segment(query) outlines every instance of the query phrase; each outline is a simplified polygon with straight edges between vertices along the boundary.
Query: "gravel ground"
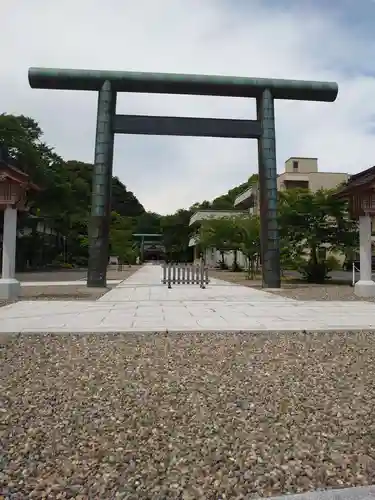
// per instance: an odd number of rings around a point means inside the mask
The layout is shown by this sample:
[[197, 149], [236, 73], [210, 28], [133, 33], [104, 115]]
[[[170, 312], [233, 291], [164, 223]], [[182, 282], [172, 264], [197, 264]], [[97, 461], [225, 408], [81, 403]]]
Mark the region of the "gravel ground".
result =
[[3, 337], [0, 343], [0, 472], [0, 491], [5, 498], [20, 499], [184, 499], [239, 499], [326, 488], [365, 485], [375, 483], [375, 338], [372, 332], [340, 334], [248, 334], [98, 335], [60, 335]]
[[[88, 288], [84, 285], [77, 285], [49, 286], [41, 286], [25, 287], [21, 289], [21, 295], [18, 300], [92, 300], [96, 300], [113, 288], [110, 284], [106, 289], [100, 288]], [[10, 304], [14, 301], [0, 299], [0, 307]]]
[[[48, 285], [48, 281], [68, 281], [77, 279], [78, 274], [74, 272], [68, 272], [58, 271], [60, 272], [30, 273], [23, 274], [28, 278], [24, 281], [46, 281], [46, 286], [29, 286], [21, 288], [21, 295], [19, 300], [96, 300], [113, 288], [114, 285], [107, 285], [107, 289], [99, 288], [87, 288], [85, 284], [77, 282], [77, 285], [70, 285], [54, 286]], [[107, 280], [124, 280], [128, 278], [143, 266], [134, 265], [130, 267], [124, 266], [123, 270], [119, 271], [111, 269], [107, 270]], [[0, 299], [0, 307], [12, 303], [9, 301]], [[86, 272], [79, 275], [86, 279]]]
[[[87, 269], [62, 269], [58, 270], [48, 270], [32, 271], [21, 273], [16, 273], [16, 279], [22, 282], [39, 281], [43, 281], [47, 282], [52, 281], [73, 281], [81, 279], [85, 280], [87, 276]], [[125, 279], [141, 267], [141, 265], [137, 265], [127, 266], [125, 264], [120, 272], [116, 266], [110, 266], [107, 270], [107, 279]]]
[[274, 293], [292, 299], [306, 301], [310, 300], [321, 301], [331, 300], [336, 301], [356, 301], [361, 300], [369, 302], [375, 302], [375, 297], [371, 298], [363, 298], [357, 297], [354, 293], [354, 288], [347, 285], [337, 285], [333, 284], [321, 285], [308, 285], [306, 284], [302, 286], [288, 285], [278, 291], [274, 290], [270, 293]]
[[[354, 301], [363, 300], [369, 302], [375, 302], [375, 298], [363, 298], [357, 297], [354, 293], [354, 288], [347, 284], [343, 283], [328, 283], [324, 285], [302, 283], [294, 283], [289, 280], [282, 281], [280, 290], [264, 290], [289, 298], [304, 301], [312, 300], [317, 301], [321, 300], [346, 301]], [[262, 289], [262, 283], [260, 279], [252, 280], [248, 280], [245, 273], [235, 273], [228, 271], [210, 270], [209, 274], [212, 278], [221, 279], [229, 282], [259, 289]]]

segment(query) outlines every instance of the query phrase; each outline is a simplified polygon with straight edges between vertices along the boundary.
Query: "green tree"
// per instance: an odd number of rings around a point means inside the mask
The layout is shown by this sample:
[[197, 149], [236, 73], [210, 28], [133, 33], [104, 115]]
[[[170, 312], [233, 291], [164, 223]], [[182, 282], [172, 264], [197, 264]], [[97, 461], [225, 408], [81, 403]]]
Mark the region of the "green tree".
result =
[[221, 256], [220, 267], [224, 269], [226, 268], [225, 259], [225, 253], [232, 250], [234, 253], [234, 260], [233, 269], [237, 270], [237, 252], [240, 248], [242, 239], [241, 229], [235, 217], [225, 217], [218, 219], [209, 219], [202, 222], [199, 232], [199, 243], [202, 249], [215, 248], [219, 251]]
[[256, 265], [259, 260], [261, 251], [260, 240], [260, 220], [258, 215], [249, 215], [237, 218], [237, 223], [240, 228], [241, 234], [241, 238], [240, 249], [247, 258], [248, 260], [248, 276], [252, 279], [254, 279], [256, 272]]
[[132, 234], [134, 229], [135, 220], [129, 217], [123, 217], [113, 210], [111, 214], [110, 237], [110, 254], [118, 257], [121, 262], [130, 264], [135, 263], [136, 256], [136, 252], [133, 247], [133, 238]]
[[162, 216], [160, 222], [163, 235], [163, 242], [165, 246], [167, 259], [175, 261], [191, 261], [193, 257], [193, 252], [192, 247], [189, 247], [189, 242], [191, 235], [191, 228], [189, 225], [190, 219], [193, 211], [180, 209], [173, 215]]
[[159, 214], [152, 212], [144, 212], [136, 218], [136, 222], [134, 230], [135, 233], [144, 234], [160, 234], [161, 230], [161, 217]]
[[[27, 173], [32, 181], [41, 187], [41, 191], [37, 193], [31, 192], [28, 199], [30, 210], [29, 214], [23, 214], [19, 219], [19, 228], [27, 227], [32, 229], [32, 234], [23, 236], [18, 243], [18, 262], [27, 261], [34, 265], [44, 265], [60, 259], [62, 250], [61, 245], [62, 240], [69, 262], [73, 264], [86, 265], [88, 256], [87, 234], [90, 217], [93, 165], [76, 161], [65, 161], [50, 147], [43, 140], [43, 132], [36, 121], [28, 117], [3, 114], [0, 117], [0, 142], [8, 147], [11, 164]], [[144, 213], [144, 209], [135, 196], [116, 178], [112, 178], [112, 208], [122, 216], [136, 217]], [[45, 223], [58, 234], [54, 243], [48, 238], [42, 237], [36, 233], [36, 222]]]
[[305, 252], [307, 259], [296, 258], [298, 270], [311, 282], [322, 282], [327, 279], [330, 269], [326, 256], [327, 252], [335, 252], [339, 251], [344, 253], [347, 249], [356, 245], [358, 235], [356, 223], [349, 218], [346, 202], [335, 198], [333, 190], [327, 191], [323, 190], [313, 193], [307, 190], [294, 189], [281, 192], [279, 196], [279, 226], [281, 240], [293, 250], [296, 256], [300, 256]]
[[146, 213], [143, 206], [132, 192], [127, 190], [126, 186], [116, 177], [113, 177], [112, 182], [112, 191], [111, 206], [112, 210], [118, 213], [119, 215], [127, 217], [136, 217], [141, 216]]

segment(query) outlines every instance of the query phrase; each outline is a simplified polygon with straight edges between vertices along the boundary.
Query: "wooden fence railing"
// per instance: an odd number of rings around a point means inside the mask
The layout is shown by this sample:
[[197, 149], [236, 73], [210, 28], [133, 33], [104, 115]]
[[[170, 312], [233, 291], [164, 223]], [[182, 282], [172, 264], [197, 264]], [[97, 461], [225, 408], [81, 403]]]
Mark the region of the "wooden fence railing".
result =
[[201, 264], [200, 265], [194, 264], [168, 263], [162, 265], [163, 275], [161, 282], [168, 285], [170, 289], [172, 284], [199, 284], [203, 290], [209, 282], [208, 273], [208, 268]]

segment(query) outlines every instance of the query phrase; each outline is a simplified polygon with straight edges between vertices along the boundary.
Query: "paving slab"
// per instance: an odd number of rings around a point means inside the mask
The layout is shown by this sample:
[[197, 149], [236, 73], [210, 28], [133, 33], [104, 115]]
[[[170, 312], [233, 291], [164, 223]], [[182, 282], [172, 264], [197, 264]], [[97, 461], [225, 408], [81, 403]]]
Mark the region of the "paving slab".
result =
[[96, 301], [22, 301], [0, 308], [0, 333], [14, 333], [37, 332], [43, 333], [74, 332], [101, 332], [228, 331], [298, 331], [375, 330], [375, 304], [361, 301], [344, 302], [298, 301], [247, 287], [214, 280], [203, 290], [197, 285], [175, 285], [170, 289], [160, 284], [161, 274], [161, 267], [149, 265], [142, 268]]
[[272, 497], [268, 500], [366, 500], [375, 499], [375, 486], [367, 486], [363, 487], [356, 487], [350, 488], [336, 489], [321, 491], [314, 491], [301, 494], [291, 495], [287, 495]]
[[173, 302], [194, 300], [199, 301], [227, 301], [234, 302], [240, 300], [255, 302], [263, 301], [290, 302], [295, 300], [268, 293], [264, 291], [238, 285], [212, 278], [204, 290], [197, 285], [172, 285], [172, 289], [168, 289], [167, 285], [161, 283], [162, 273], [161, 266], [146, 265], [116, 287], [99, 299], [102, 302], [145, 301], [173, 301]]

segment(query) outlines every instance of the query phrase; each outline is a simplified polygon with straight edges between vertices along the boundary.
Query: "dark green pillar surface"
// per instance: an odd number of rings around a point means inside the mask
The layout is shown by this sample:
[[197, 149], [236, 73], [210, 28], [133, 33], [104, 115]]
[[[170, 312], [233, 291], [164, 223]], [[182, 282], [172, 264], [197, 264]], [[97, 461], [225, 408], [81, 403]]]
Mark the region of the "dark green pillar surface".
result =
[[270, 90], [266, 88], [262, 93], [261, 97], [257, 99], [257, 117], [261, 124], [261, 136], [258, 140], [258, 156], [259, 168], [260, 202], [261, 240], [262, 274], [263, 287], [268, 288], [280, 288], [281, 284], [280, 271], [280, 255], [277, 216], [277, 175], [275, 129], [274, 99]]
[[109, 166], [108, 170], [109, 182], [108, 186], [109, 194], [108, 202], [109, 204], [108, 208], [109, 212], [108, 213], [110, 218], [111, 209], [112, 191], [113, 162], [114, 148], [115, 135], [113, 126], [116, 113], [117, 96], [117, 92], [112, 92], [111, 109], [111, 133], [112, 139], [109, 146]]
[[87, 287], [106, 287], [106, 275], [109, 255], [109, 232], [111, 201], [111, 189], [112, 169], [114, 136], [113, 131], [113, 119], [115, 112], [116, 96], [112, 89], [109, 81], [105, 81], [99, 93], [98, 102], [97, 121], [95, 147], [95, 158], [93, 175], [91, 217], [89, 231], [89, 260], [87, 282]]
[[143, 264], [144, 258], [144, 236], [142, 236], [141, 243], [141, 261]]

